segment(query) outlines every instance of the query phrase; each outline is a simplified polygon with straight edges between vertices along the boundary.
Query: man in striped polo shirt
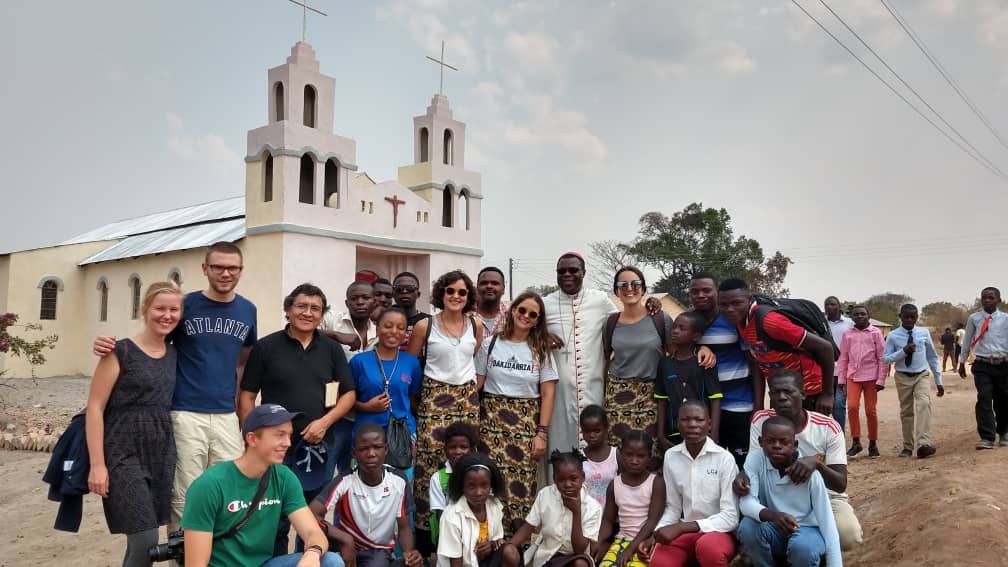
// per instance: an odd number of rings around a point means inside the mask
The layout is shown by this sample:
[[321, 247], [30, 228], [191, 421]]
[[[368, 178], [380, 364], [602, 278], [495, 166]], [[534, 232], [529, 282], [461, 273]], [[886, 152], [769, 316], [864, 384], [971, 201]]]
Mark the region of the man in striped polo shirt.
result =
[[754, 409], [763, 409], [763, 382], [753, 380], [752, 376], [756, 375], [755, 362], [748, 357], [741, 344], [737, 327], [725, 319], [718, 309], [717, 294], [717, 282], [714, 276], [706, 272], [698, 272], [692, 276], [689, 285], [689, 295], [693, 309], [703, 315], [707, 322], [707, 328], [698, 344], [708, 346], [717, 357], [717, 372], [723, 396], [721, 400], [719, 440], [721, 445], [730, 452], [741, 471], [749, 448], [749, 428]]

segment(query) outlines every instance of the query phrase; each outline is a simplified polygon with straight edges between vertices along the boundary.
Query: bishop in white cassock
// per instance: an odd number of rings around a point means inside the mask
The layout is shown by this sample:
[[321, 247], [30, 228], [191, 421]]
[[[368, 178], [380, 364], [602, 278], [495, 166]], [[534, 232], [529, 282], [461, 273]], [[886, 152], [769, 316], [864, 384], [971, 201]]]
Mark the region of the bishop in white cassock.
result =
[[579, 413], [590, 404], [602, 405], [604, 390], [604, 360], [602, 340], [608, 315], [617, 311], [608, 294], [599, 290], [582, 289], [585, 270], [584, 260], [578, 253], [566, 253], [557, 262], [557, 283], [560, 289], [544, 298], [545, 314], [549, 332], [562, 343], [554, 352], [559, 378], [555, 393], [554, 408], [549, 429], [549, 450], [570, 451], [572, 447], [580, 447]]

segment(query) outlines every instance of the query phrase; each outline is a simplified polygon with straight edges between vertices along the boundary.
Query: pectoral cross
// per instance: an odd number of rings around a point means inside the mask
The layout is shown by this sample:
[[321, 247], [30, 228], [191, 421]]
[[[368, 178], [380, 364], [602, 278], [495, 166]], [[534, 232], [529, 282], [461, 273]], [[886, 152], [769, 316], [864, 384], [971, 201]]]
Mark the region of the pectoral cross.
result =
[[307, 18], [308, 11], [311, 11], [323, 16], [327, 16], [327, 14], [308, 5], [308, 0], [301, 2], [297, 0], [289, 0], [290, 2], [300, 6], [303, 8], [303, 19], [302, 42], [306, 42]]
[[397, 227], [398, 205], [407, 203], [403, 200], [398, 199], [398, 195], [393, 195], [393, 197], [385, 197], [384, 199], [392, 204], [393, 208], [393, 227], [396, 228]]

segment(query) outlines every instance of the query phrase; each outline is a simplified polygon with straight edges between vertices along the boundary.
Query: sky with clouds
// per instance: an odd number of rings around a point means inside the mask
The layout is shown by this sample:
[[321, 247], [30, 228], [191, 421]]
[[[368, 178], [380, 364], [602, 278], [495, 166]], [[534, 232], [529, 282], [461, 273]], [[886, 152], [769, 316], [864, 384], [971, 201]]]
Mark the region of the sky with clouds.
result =
[[[508, 257], [518, 258], [517, 287], [551, 281], [553, 257], [599, 239], [633, 239], [641, 213], [656, 209], [669, 214], [694, 201], [729, 210], [737, 232], [758, 239], [768, 251], [780, 250], [795, 260], [786, 283], [797, 296], [857, 299], [883, 291], [905, 292], [921, 301], [971, 301], [985, 284], [1008, 286], [1008, 183], [981, 166], [924, 122], [828, 37], [790, 1], [739, 0], [470, 2], [465, 0], [392, 0], [373, 3], [312, 0], [329, 17], [309, 17], [308, 35], [325, 73], [336, 78], [336, 133], [358, 140], [358, 165], [378, 180], [394, 178], [396, 167], [412, 160], [412, 116], [422, 113], [438, 86], [437, 66], [424, 60], [446, 42], [446, 59], [461, 70], [447, 73], [445, 89], [457, 117], [467, 123], [467, 167], [483, 173], [485, 263], [506, 266]], [[0, 98], [0, 162], [4, 175], [0, 250], [49, 245], [112, 220], [242, 194], [245, 132], [266, 122], [266, 69], [282, 63], [301, 34], [301, 9], [284, 0], [143, 2], [114, 0], [98, 3], [4, 2], [0, 8], [0, 49], [10, 63]], [[1008, 5], [994, 0], [892, 0], [893, 4], [1005, 139], [1008, 135]], [[1008, 171], [1008, 152], [935, 72], [879, 0], [830, 0], [830, 5], [957, 130], [1000, 169]], [[797, 0], [878, 70], [883, 68], [817, 0]]]

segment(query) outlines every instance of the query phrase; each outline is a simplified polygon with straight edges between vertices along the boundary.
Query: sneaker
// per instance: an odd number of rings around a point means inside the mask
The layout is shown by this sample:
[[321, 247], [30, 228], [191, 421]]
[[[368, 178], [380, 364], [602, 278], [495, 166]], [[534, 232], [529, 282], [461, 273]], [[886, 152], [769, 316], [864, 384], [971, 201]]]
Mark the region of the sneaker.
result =
[[1000, 436], [1000, 438], [998, 444], [999, 447], [1008, 447], [1008, 435], [1004, 434]]
[[847, 457], [852, 457], [857, 455], [863, 451], [863, 447], [859, 444], [853, 444], [847, 452]]
[[928, 458], [936, 453], [936, 447], [929, 445], [923, 445], [917, 448], [917, 457], [920, 459]]
[[869, 446], [868, 452], [868, 456], [871, 458], [876, 458], [880, 457], [880, 453], [878, 447], [876, 446]]
[[913, 453], [910, 449], [903, 449], [898, 455], [898, 457], [905, 458], [910, 457], [914, 454]]
[[993, 441], [984, 439], [981, 439], [976, 445], [976, 450], [994, 449], [995, 445]]

